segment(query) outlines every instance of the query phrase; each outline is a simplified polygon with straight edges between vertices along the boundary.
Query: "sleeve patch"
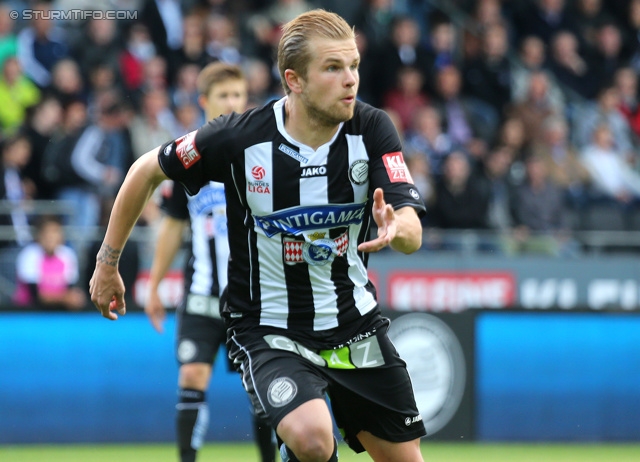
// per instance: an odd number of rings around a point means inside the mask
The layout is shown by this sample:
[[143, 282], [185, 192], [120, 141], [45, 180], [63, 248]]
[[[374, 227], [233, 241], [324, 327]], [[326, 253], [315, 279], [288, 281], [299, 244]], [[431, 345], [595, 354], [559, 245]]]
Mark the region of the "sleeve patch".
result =
[[194, 165], [201, 157], [201, 156], [197, 149], [195, 143], [197, 130], [189, 133], [176, 140], [176, 154], [186, 170]]
[[406, 165], [401, 151], [384, 154], [382, 157], [387, 173], [391, 182], [395, 182], [414, 183]]

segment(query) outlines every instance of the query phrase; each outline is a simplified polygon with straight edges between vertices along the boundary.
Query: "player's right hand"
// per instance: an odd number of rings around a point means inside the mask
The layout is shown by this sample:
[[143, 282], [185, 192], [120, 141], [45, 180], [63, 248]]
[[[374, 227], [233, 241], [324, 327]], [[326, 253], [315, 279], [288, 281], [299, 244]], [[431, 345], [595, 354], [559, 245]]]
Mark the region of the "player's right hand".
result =
[[126, 305], [124, 299], [125, 287], [122, 279], [116, 267], [98, 262], [91, 279], [89, 291], [91, 296], [91, 300], [103, 317], [112, 320], [118, 320], [118, 315], [113, 311], [117, 311], [121, 315], [126, 315]]
[[148, 300], [144, 308], [146, 314], [155, 330], [160, 333], [164, 333], [164, 323], [166, 316], [166, 312], [158, 294], [157, 290], [149, 290]]

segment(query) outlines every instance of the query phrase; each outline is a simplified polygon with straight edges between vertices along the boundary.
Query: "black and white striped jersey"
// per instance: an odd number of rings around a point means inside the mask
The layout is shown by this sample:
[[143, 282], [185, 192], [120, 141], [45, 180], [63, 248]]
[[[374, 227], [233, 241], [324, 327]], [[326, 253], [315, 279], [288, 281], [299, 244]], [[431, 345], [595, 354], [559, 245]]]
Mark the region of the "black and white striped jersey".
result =
[[308, 332], [323, 331], [356, 322], [364, 315], [377, 308], [374, 288], [367, 276], [367, 255], [357, 251], [358, 244], [369, 239], [372, 192], [377, 187], [383, 188], [386, 202], [397, 208], [410, 206], [423, 213], [423, 201], [413, 184], [403, 159], [399, 137], [389, 117], [382, 111], [357, 101], [353, 118], [342, 124], [332, 140], [315, 150], [296, 141], [285, 131], [285, 98], [245, 113], [219, 117], [197, 130], [161, 147], [158, 155], [160, 164], [167, 176], [182, 183], [191, 195], [212, 180], [225, 184], [230, 251], [228, 277], [230, 318], [238, 322]]
[[208, 296], [219, 296], [221, 291], [227, 285], [227, 266], [229, 255], [229, 249], [226, 216], [226, 204], [224, 186], [220, 183], [210, 182], [201, 187], [197, 194], [188, 196], [183, 186], [178, 182], [172, 182], [167, 195], [163, 194], [160, 206], [168, 216], [181, 220], [189, 220], [191, 229], [191, 244], [184, 271], [185, 293], [190, 293]]

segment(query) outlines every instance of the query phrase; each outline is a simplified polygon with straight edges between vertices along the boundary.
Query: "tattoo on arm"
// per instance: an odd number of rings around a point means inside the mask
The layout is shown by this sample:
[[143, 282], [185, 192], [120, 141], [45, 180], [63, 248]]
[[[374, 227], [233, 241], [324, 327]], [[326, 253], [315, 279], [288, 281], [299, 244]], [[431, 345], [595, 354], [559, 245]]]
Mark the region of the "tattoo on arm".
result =
[[107, 244], [103, 243], [97, 256], [97, 261], [113, 267], [117, 266], [122, 250], [113, 248]]

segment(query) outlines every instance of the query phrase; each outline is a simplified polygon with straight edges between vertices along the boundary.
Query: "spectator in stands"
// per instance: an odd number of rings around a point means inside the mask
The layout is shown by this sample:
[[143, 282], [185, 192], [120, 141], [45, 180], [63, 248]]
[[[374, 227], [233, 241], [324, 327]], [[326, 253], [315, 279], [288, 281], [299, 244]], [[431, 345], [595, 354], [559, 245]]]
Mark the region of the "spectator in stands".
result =
[[32, 108], [23, 127], [22, 131], [29, 140], [32, 147], [30, 158], [23, 171], [24, 177], [29, 179], [33, 183], [35, 191], [34, 199], [47, 200], [53, 199], [53, 192], [49, 184], [42, 175], [42, 166], [45, 150], [57, 131], [61, 128], [63, 113], [62, 105], [54, 96], [45, 96], [37, 105]]
[[402, 132], [408, 130], [411, 126], [414, 118], [418, 111], [428, 105], [429, 100], [427, 96], [423, 91], [424, 83], [424, 76], [419, 70], [411, 66], [399, 68], [397, 78], [397, 84], [385, 93], [383, 100], [384, 106], [393, 110], [400, 116]]
[[115, 70], [110, 66], [106, 64], [102, 65], [98, 64], [89, 71], [89, 79], [87, 83], [86, 97], [90, 113], [93, 113], [100, 95], [114, 92], [119, 93], [123, 93], [124, 88], [123, 87], [119, 72]]
[[[18, 58], [26, 75], [42, 89], [46, 88], [51, 83], [51, 72], [56, 63], [69, 55], [69, 50], [62, 30], [56, 27], [54, 21], [44, 19], [45, 15], [35, 16], [29, 21], [29, 25], [18, 34]], [[51, 10], [51, 4], [46, 2], [37, 2], [30, 8], [46, 12]]]
[[248, 85], [248, 108], [257, 107], [271, 100], [280, 98], [281, 88], [280, 86], [275, 87], [273, 79], [269, 68], [266, 62], [258, 59], [250, 59], [245, 61], [243, 67]]
[[573, 131], [576, 145], [581, 149], [588, 145], [593, 139], [593, 134], [596, 127], [600, 125], [603, 121], [607, 123], [612, 134], [616, 149], [629, 163], [634, 164], [636, 161], [631, 129], [628, 122], [623, 113], [619, 110], [620, 100], [620, 96], [618, 91], [614, 86], [610, 85], [601, 89], [595, 102], [584, 105], [581, 109], [578, 116], [574, 118], [573, 127]]
[[[502, 5], [500, 0], [477, 0], [474, 5], [472, 17], [474, 22], [474, 30], [481, 33], [496, 24], [504, 24], [508, 26], [506, 19], [502, 12]], [[509, 36], [512, 36], [511, 31], [509, 31]]]
[[240, 42], [237, 34], [236, 25], [232, 18], [220, 15], [211, 15], [207, 18], [206, 25], [206, 51], [210, 61], [221, 61], [238, 65], [242, 63], [243, 57], [240, 51]]
[[139, 14], [139, 22], [144, 25], [150, 33], [153, 44], [156, 51], [167, 60], [170, 59], [171, 55], [182, 46], [183, 32], [183, 12], [180, 0], [143, 0], [143, 4]]
[[[99, 225], [101, 203], [114, 195], [131, 163], [131, 149], [124, 131], [123, 106], [118, 94], [108, 93], [101, 96], [98, 102], [96, 122], [84, 121], [85, 125], [80, 128], [76, 126], [67, 127], [70, 131], [47, 149], [43, 163], [43, 175], [55, 188], [55, 198], [73, 204], [75, 213], [65, 224], [84, 228]], [[82, 119], [75, 121], [74, 125], [82, 123]]]
[[514, 190], [512, 210], [514, 227], [506, 250], [511, 254], [530, 253], [544, 254], [553, 256], [570, 255], [575, 252], [575, 246], [571, 240], [563, 194], [562, 190], [550, 180], [544, 161], [536, 155], [529, 155], [525, 161], [526, 171], [525, 181]]
[[[169, 91], [168, 70], [168, 63], [162, 56], [154, 56], [144, 62], [143, 69], [143, 81], [139, 93], [156, 90]], [[139, 97], [134, 100], [139, 101]]]
[[628, 4], [625, 8], [623, 21], [618, 22], [623, 26], [624, 46], [624, 52], [627, 57], [629, 66], [633, 68], [636, 72], [640, 72], [640, 0], [630, 0]]
[[425, 158], [430, 174], [437, 178], [442, 175], [444, 161], [451, 152], [460, 146], [455, 144], [449, 135], [443, 132], [442, 117], [435, 107], [425, 106], [417, 111], [411, 129], [407, 131], [405, 146], [406, 151], [411, 153], [412, 157], [420, 156]]
[[[496, 141], [496, 144], [504, 145], [512, 149], [513, 154], [515, 170], [523, 173], [520, 162], [525, 158], [529, 151], [530, 147], [527, 142], [526, 131], [526, 127], [521, 119], [513, 117], [507, 117], [500, 127]], [[522, 176], [517, 179], [521, 180]]]
[[0, 79], [0, 129], [2, 134], [6, 136], [15, 133], [18, 128], [22, 125], [25, 119], [27, 109], [31, 106], [37, 104], [41, 97], [40, 90], [23, 73], [17, 58], [13, 57], [8, 57], [4, 62]]
[[532, 35], [534, 35], [542, 39], [545, 43], [549, 43], [555, 35], [562, 31], [569, 31], [576, 34], [576, 25], [571, 12], [567, 7], [565, 0], [534, 0], [526, 3], [526, 6], [521, 10], [521, 14], [514, 18], [514, 29], [518, 34], [520, 38]]
[[145, 64], [156, 56], [156, 48], [152, 41], [147, 27], [141, 24], [135, 23], [130, 27], [125, 48], [121, 53], [119, 57], [119, 71], [123, 78], [125, 90], [130, 93], [140, 90], [144, 83], [145, 79]]
[[119, 66], [119, 59], [124, 46], [119, 38], [118, 21], [111, 19], [89, 19], [83, 27], [84, 33], [79, 41], [72, 50], [72, 54], [80, 69], [82, 78], [85, 82], [89, 80], [91, 71], [97, 66], [107, 66], [115, 71]]
[[14, 28], [16, 21], [12, 20], [9, 15], [12, 9], [8, 4], [4, 3], [0, 5], [0, 68], [2, 68], [5, 60], [9, 57], [16, 56], [17, 54], [17, 37]]
[[32, 182], [23, 176], [22, 171], [29, 161], [31, 154], [31, 144], [28, 138], [21, 134], [16, 134], [4, 140], [0, 146], [1, 150], [0, 181], [0, 199], [6, 201], [11, 208], [9, 213], [5, 215], [0, 215], [0, 220], [5, 221], [1, 224], [12, 226], [15, 234], [15, 241], [13, 245], [21, 246], [31, 241], [32, 237], [29, 230], [28, 218], [24, 204], [25, 200], [32, 198], [34, 188]]
[[556, 107], [558, 112], [564, 110], [565, 102], [564, 96], [553, 74], [547, 69], [545, 44], [539, 37], [533, 36], [528, 36], [523, 39], [520, 46], [517, 59], [511, 70], [512, 88], [511, 97], [512, 103], [518, 103], [527, 99], [528, 94], [530, 87], [529, 82], [532, 75], [537, 72], [543, 72], [547, 75], [548, 89], [548, 97], [553, 107]]
[[436, 76], [436, 92], [434, 96], [433, 103], [442, 115], [443, 125], [447, 134], [455, 144], [460, 145], [476, 159], [480, 158], [487, 152], [487, 142], [495, 137], [499, 122], [499, 115], [491, 106], [476, 98], [461, 94], [462, 80], [460, 70], [452, 64], [439, 70]]
[[81, 100], [76, 100], [63, 105], [63, 114], [61, 130], [54, 132], [54, 136], [51, 140], [51, 145], [56, 145], [60, 138], [61, 137], [68, 137], [79, 136], [80, 132], [89, 124], [89, 113], [87, 103]]
[[640, 175], [625, 162], [621, 153], [616, 146], [610, 126], [606, 122], [596, 126], [592, 136], [592, 143], [586, 146], [581, 152], [581, 159], [591, 176], [595, 190], [595, 200], [606, 199], [615, 203], [625, 209], [637, 202], [640, 198]]
[[640, 135], [640, 108], [638, 96], [638, 77], [635, 71], [632, 67], [627, 66], [619, 68], [614, 77], [614, 85], [619, 95], [620, 99], [618, 109], [626, 119], [630, 129], [634, 135], [636, 141]]
[[434, 20], [429, 29], [429, 38], [428, 42], [429, 52], [429, 62], [426, 70], [427, 78], [426, 82], [428, 86], [427, 93], [434, 93], [438, 83], [431, 79], [440, 73], [440, 71], [451, 66], [457, 66], [460, 64], [456, 53], [458, 42], [457, 31], [453, 24], [448, 20], [441, 19], [439, 20]]
[[614, 18], [604, 9], [602, 0], [576, 0], [570, 7], [570, 13], [576, 26], [575, 31], [580, 41], [586, 46], [588, 54], [596, 48], [598, 30], [602, 24], [613, 22]]
[[64, 58], [56, 63], [52, 70], [52, 82], [47, 92], [51, 93], [64, 104], [72, 101], [79, 100], [88, 101], [88, 93], [83, 76], [76, 61], [70, 58]]
[[504, 24], [494, 24], [483, 33], [482, 44], [482, 52], [480, 56], [464, 63], [463, 70], [465, 91], [492, 106], [501, 118], [503, 109], [510, 102], [511, 90], [511, 67], [508, 57], [509, 46], [507, 30]]
[[404, 16], [398, 16], [392, 21], [389, 39], [381, 46], [377, 53], [376, 59], [385, 65], [379, 67], [376, 77], [377, 89], [378, 94], [382, 96], [384, 104], [388, 104], [385, 100], [390, 92], [402, 85], [401, 82], [403, 70], [409, 68], [415, 70], [411, 73], [419, 73], [421, 87], [417, 90], [422, 91], [427, 79], [427, 72], [429, 61], [429, 50], [420, 42], [420, 30], [417, 21], [410, 17]]
[[175, 121], [172, 137], [176, 139], [184, 135], [201, 127], [205, 123], [204, 118], [199, 107], [192, 103], [188, 102], [176, 106], [173, 112], [174, 113]]
[[364, 5], [355, 21], [355, 25], [358, 30], [366, 36], [368, 42], [372, 48], [377, 49], [389, 38], [389, 32], [394, 15], [393, 4], [393, 0], [367, 0]]
[[627, 59], [624, 55], [622, 36], [620, 29], [613, 21], [608, 21], [597, 26], [593, 54], [591, 58], [591, 68], [595, 70], [597, 74], [591, 77], [598, 80], [597, 85], [599, 89], [611, 84], [617, 70], [626, 64]]
[[142, 98], [142, 103], [141, 112], [135, 116], [130, 125], [130, 131], [132, 139], [134, 157], [137, 158], [155, 147], [165, 143], [165, 142], [173, 138], [172, 134], [175, 128], [175, 121], [171, 120], [172, 116], [169, 107], [168, 97], [166, 91], [159, 89], [155, 89], [145, 93]]
[[549, 117], [554, 115], [559, 116], [564, 115], [564, 108], [554, 106], [549, 89], [549, 83], [546, 72], [541, 71], [537, 71], [531, 74], [529, 81], [529, 86], [526, 99], [520, 102], [507, 106], [505, 109], [506, 114], [511, 118], [520, 119], [526, 128], [525, 133], [525, 143], [531, 144], [542, 137], [542, 123]]
[[583, 99], [591, 99], [595, 97], [598, 89], [598, 81], [592, 77], [596, 70], [591, 68], [580, 52], [578, 39], [574, 33], [565, 30], [557, 33], [551, 40], [550, 68], [558, 82], [562, 85], [566, 100], [572, 102], [582, 102]]
[[[212, 59], [206, 51], [205, 44], [205, 31], [203, 18], [195, 14], [190, 14], [183, 19], [183, 39], [182, 46], [173, 53], [170, 63], [170, 69], [175, 70], [181, 69], [184, 65], [189, 64], [195, 65], [199, 70], [208, 64]], [[175, 73], [169, 77], [173, 83], [178, 79]]]
[[74, 250], [70, 247], [64, 244], [65, 240], [64, 229], [61, 222], [58, 218], [50, 216], [42, 216], [37, 226], [37, 240], [23, 248], [17, 256], [16, 266], [17, 270], [18, 290], [14, 299], [16, 304], [44, 310], [58, 310], [77, 311], [83, 309], [87, 301], [84, 291], [77, 287], [79, 277], [78, 258]]
[[497, 145], [490, 150], [480, 166], [479, 177], [483, 183], [483, 187], [489, 197], [489, 203], [487, 215], [487, 223], [489, 228], [501, 232], [506, 232], [511, 229], [513, 222], [511, 214], [511, 208], [514, 184], [510, 176], [510, 171], [513, 161], [513, 152], [511, 148], [503, 145]]
[[581, 210], [586, 206], [588, 199], [588, 191], [591, 180], [590, 174], [581, 161], [579, 153], [570, 140], [569, 133], [569, 125], [563, 117], [553, 115], [543, 121], [541, 136], [533, 142], [532, 153], [543, 161], [550, 178], [553, 182], [565, 191], [568, 202], [574, 209]]
[[197, 64], [186, 64], [177, 69], [177, 74], [175, 84], [171, 89], [171, 107], [177, 108], [186, 104], [193, 104], [197, 106], [198, 102], [197, 79], [200, 69]]
[[463, 152], [456, 150], [447, 156], [443, 168], [443, 174], [435, 183], [435, 188], [431, 205], [427, 210], [427, 226], [443, 229], [463, 230], [468, 229], [486, 229], [489, 203], [489, 197], [480, 180], [477, 176], [472, 174], [471, 165], [467, 155]]
[[405, 161], [415, 186], [419, 191], [426, 205], [431, 202], [434, 191], [434, 180], [429, 163], [429, 159], [421, 152], [417, 152], [407, 151]]

